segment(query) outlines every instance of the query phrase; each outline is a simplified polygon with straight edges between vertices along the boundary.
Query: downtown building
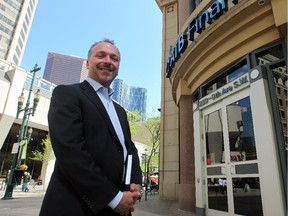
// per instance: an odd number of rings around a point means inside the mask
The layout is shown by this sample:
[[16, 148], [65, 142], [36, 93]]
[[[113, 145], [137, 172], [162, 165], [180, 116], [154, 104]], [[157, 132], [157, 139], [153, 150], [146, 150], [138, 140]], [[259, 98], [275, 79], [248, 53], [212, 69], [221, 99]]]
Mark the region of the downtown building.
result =
[[[0, 3], [0, 58], [19, 66], [21, 63], [23, 55], [28, 38], [33, 19], [37, 6], [38, 0], [2, 0]], [[4, 64], [0, 66], [4, 68]]]
[[[0, 173], [0, 177], [6, 177], [7, 172], [10, 168], [13, 157], [11, 151], [13, 143], [17, 142], [17, 138], [19, 134], [23, 115], [21, 114], [18, 119], [16, 117], [18, 97], [21, 95], [22, 91], [27, 99], [28, 92], [33, 74], [19, 67], [21, 63], [38, 2], [38, 0], [2, 0], [0, 3], [0, 93], [1, 97], [0, 104], [0, 126], [1, 130], [0, 137], [0, 160], [1, 164]], [[54, 86], [44, 81], [40, 77], [36, 77], [34, 82], [33, 89], [34, 94], [42, 85], [49, 86], [48, 90], [42, 88], [40, 93], [42, 98], [38, 106], [42, 107], [41, 111], [37, 110], [35, 116], [30, 118], [29, 127], [33, 127], [32, 138], [28, 147], [28, 151], [41, 150], [41, 143], [48, 133], [47, 120], [42, 116], [45, 116], [47, 112], [47, 106], [51, 96], [51, 92], [55, 85]], [[29, 168], [33, 173], [34, 177], [39, 176], [41, 171], [42, 164], [32, 161], [28, 159]]]
[[179, 209], [201, 216], [219, 215], [224, 216], [240, 215], [267, 216], [275, 215], [287, 216], [287, 94], [288, 86], [287, 63], [287, 0], [159, 0], [155, 0], [163, 14], [162, 64], [160, 163], [159, 182], [161, 199], [176, 199], [179, 203]]
[[66, 55], [50, 52], [49, 51], [47, 58], [44, 72], [43, 77], [44, 79], [49, 81], [52, 83], [57, 85], [62, 84], [70, 84], [82, 82], [84, 80], [85, 80], [88, 75], [88, 71], [86, 68], [86, 59], [79, 57]]
[[147, 97], [147, 89], [139, 87], [130, 86], [126, 84], [123, 80], [119, 79], [115, 79], [112, 83], [111, 88], [112, 88], [114, 92], [112, 95], [112, 99], [113, 99], [130, 112], [131, 112], [135, 111], [144, 116], [139, 120], [143, 122], [146, 118]]

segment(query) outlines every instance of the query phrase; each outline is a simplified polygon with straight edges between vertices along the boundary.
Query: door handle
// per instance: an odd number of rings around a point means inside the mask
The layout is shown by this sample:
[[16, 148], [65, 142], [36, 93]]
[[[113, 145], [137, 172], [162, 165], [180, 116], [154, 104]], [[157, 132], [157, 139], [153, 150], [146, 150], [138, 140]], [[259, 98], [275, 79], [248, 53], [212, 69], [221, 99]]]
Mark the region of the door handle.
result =
[[230, 168], [230, 173], [232, 174], [236, 174], [236, 172], [235, 165], [231, 165]]

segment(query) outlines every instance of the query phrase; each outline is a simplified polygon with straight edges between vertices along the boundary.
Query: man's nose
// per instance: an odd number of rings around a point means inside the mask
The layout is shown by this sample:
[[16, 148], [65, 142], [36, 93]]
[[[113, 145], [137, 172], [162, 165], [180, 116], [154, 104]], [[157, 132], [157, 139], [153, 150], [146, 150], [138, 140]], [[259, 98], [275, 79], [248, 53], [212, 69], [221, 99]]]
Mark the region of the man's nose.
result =
[[104, 62], [107, 64], [111, 64], [112, 60], [110, 56], [107, 56], [104, 58]]

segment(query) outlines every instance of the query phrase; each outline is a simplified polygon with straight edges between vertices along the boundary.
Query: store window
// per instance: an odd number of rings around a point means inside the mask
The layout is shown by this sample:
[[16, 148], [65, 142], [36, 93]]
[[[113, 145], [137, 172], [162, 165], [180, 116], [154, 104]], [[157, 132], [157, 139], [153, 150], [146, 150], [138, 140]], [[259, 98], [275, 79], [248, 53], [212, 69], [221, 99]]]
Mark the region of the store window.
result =
[[[256, 51], [255, 57], [256, 59], [256, 66], [259, 65], [263, 65], [270, 64], [270, 63], [278, 61], [284, 58], [284, 54], [282, 46], [282, 44], [277, 44], [279, 45], [271, 46], [273, 47], [264, 48], [264, 50]], [[285, 71], [286, 70], [282, 71], [285, 72]], [[287, 75], [287, 72], [286, 73]]]
[[254, 133], [252, 115], [250, 100], [250, 98], [246, 97], [227, 106], [227, 111], [228, 125], [229, 133], [230, 155], [230, 160], [232, 163], [242, 161], [255, 160], [257, 159], [256, 146], [255, 147]]
[[224, 150], [223, 135], [223, 131], [221, 110], [220, 109], [216, 111], [205, 116], [205, 126], [206, 146], [206, 151], [207, 165], [215, 164], [219, 164], [224, 162]]
[[227, 179], [225, 178], [209, 178], [207, 179], [208, 191], [208, 207], [209, 209], [213, 209], [221, 211], [228, 212], [228, 207], [227, 188]]
[[247, 59], [245, 57], [242, 61], [241, 59], [240, 62], [234, 65], [226, 71], [224, 72], [215, 79], [209, 83], [205, 85], [204, 86], [202, 89], [202, 96], [205, 96], [213, 92], [230, 82], [243, 75], [249, 71], [249, 67], [247, 63]]
[[262, 200], [261, 196], [260, 183], [259, 177], [247, 177], [243, 178], [232, 178], [233, 190], [234, 212], [238, 215], [245, 215], [262, 216], [263, 214]]

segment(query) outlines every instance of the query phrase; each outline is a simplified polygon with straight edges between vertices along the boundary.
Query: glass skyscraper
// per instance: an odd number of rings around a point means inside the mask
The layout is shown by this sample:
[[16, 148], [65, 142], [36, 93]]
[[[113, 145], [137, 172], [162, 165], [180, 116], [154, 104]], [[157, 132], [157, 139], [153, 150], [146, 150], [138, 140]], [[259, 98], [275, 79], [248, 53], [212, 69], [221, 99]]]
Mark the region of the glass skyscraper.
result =
[[116, 101], [127, 110], [131, 112], [136, 111], [143, 115], [143, 118], [140, 120], [145, 120], [146, 115], [147, 97], [147, 89], [143, 88], [130, 86], [124, 83], [123, 80], [119, 79], [115, 79], [112, 84], [111, 86], [114, 92], [112, 96], [112, 98]]

